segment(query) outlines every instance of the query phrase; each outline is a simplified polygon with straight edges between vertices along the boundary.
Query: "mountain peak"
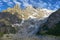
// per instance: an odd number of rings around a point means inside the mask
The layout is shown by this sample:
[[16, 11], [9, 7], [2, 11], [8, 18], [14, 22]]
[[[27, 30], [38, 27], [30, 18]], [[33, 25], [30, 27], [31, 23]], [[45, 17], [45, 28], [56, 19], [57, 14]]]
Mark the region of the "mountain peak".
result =
[[37, 9], [34, 8], [30, 5], [25, 8], [27, 9], [22, 10], [17, 3], [13, 8], [7, 8], [7, 10], [2, 11], [5, 12], [9, 12], [13, 14], [17, 14], [15, 13], [19, 14], [16, 16], [19, 16], [19, 18], [29, 19], [30, 18], [38, 18], [38, 19], [47, 17], [54, 11], [46, 9], [41, 9], [35, 8]]

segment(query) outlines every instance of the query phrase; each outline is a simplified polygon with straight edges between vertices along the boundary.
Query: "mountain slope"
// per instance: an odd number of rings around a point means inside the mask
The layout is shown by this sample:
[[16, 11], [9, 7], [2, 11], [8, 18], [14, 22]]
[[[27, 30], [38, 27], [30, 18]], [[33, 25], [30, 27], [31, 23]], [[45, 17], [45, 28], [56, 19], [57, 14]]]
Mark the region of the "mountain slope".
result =
[[[17, 3], [16, 6], [14, 6], [13, 8], [8, 8], [8, 9], [3, 11], [3, 12], [10, 12], [12, 15], [16, 15], [19, 18], [22, 19], [21, 23], [16, 23], [12, 25], [15, 27], [15, 26], [18, 26], [19, 30], [18, 32], [17, 35], [24, 36], [25, 35], [25, 36], [28, 35], [28, 36], [31, 36], [31, 35], [36, 34], [37, 31], [38, 31], [39, 28], [39, 24], [41, 26], [41, 24], [43, 24], [47, 19], [44, 18], [47, 18], [53, 12], [52, 10], [47, 10], [47, 9], [39, 9], [37, 8], [37, 9], [34, 8], [30, 5], [28, 7], [26, 7], [26, 9], [22, 10]], [[45, 20], [44, 20], [45, 19]], [[21, 33], [22, 32], [22, 33]]]
[[[45, 23], [50, 29], [52, 27], [60, 21], [60, 9], [58, 10], [57, 11], [52, 13], [48, 18], [47, 22]], [[50, 25], [50, 26], [49, 27], [49, 25]]]
[[[47, 19], [47, 20], [43, 25], [40, 30], [40, 33], [43, 34], [47, 34], [51, 35], [60, 36], [60, 30], [59, 32], [60, 28], [60, 9], [58, 10], [57, 11], [52, 13]], [[38, 31], [38, 33], [39, 33], [39, 32]]]
[[[36, 33], [38, 32], [39, 28], [41, 28], [42, 25], [47, 21], [49, 16], [53, 11], [52, 10], [42, 9], [36, 9], [31, 6], [29, 6], [25, 9], [23, 10], [17, 5], [15, 6], [13, 7], [15, 8], [9, 8], [6, 10], [4, 10], [1, 14], [0, 12], [1, 21], [2, 21], [3, 18], [4, 20], [3, 19], [4, 24], [9, 24], [10, 26], [15, 28], [17, 31], [15, 34], [12, 34], [8, 33], [10, 34], [5, 34], [2, 38], [3, 40], [7, 40], [5, 39], [10, 40], [8, 39], [13, 40], [21, 40], [19, 39], [28, 40], [28, 39], [31, 40], [29, 39], [36, 40], [34, 39], [39, 40], [41, 39], [39, 38], [44, 39], [42, 40], [47, 39], [51, 38], [51, 39], [52, 40], [54, 39], [54, 40], [60, 39], [58, 38], [55, 39], [55, 38], [54, 36], [53, 38], [46, 36], [46, 37], [45, 39], [45, 36], [38, 36], [37, 38]], [[3, 24], [1, 22], [0, 23]], [[6, 13], [7, 12], [9, 13]], [[8, 22], [5, 22], [6, 21]], [[10, 24], [11, 24], [12, 25], [10, 25]], [[11, 29], [10, 28], [10, 30], [11, 30]], [[4, 31], [3, 30], [3, 32], [4, 32]], [[14, 32], [14, 31], [13, 30], [13, 32]], [[30, 39], [30, 37], [31, 37], [31, 38]], [[43, 38], [41, 38], [41, 37], [42, 37]]]
[[0, 12], [0, 36], [2, 36], [4, 34], [12, 33], [16, 33], [16, 29], [13, 27], [11, 26], [16, 23], [21, 23], [21, 19], [20, 19], [15, 15], [10, 14], [12, 13], [6, 12]]
[[9, 9], [2, 11], [5, 12], [11, 12], [13, 14], [17, 13], [20, 17], [21, 19], [21, 17], [25, 19], [25, 20], [31, 17], [32, 18], [38, 18], [39, 19], [43, 17], [48, 17], [48, 15], [50, 15], [53, 11], [52, 10], [42, 9], [36, 9], [34, 8], [30, 5], [25, 8], [27, 9], [22, 10], [17, 3], [15, 7], [14, 5], [14, 8], [7, 8]]

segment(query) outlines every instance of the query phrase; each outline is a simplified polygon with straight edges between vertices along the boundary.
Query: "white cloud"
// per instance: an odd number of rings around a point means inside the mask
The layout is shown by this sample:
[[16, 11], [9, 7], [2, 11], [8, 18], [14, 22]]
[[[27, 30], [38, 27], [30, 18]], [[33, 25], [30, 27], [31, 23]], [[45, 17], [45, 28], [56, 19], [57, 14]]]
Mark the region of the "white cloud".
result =
[[2, 2], [1, 0], [0, 2]]
[[28, 0], [19, 0], [23, 2], [28, 2]]
[[21, 3], [16, 0], [14, 0], [12, 1], [16, 4], [21, 5]]
[[30, 5], [28, 3], [24, 3], [23, 6], [25, 6], [25, 7]]
[[28, 0], [19, 0], [22, 1], [23, 5], [24, 7], [25, 5], [25, 7], [30, 5], [28, 2]]
[[3, 0], [3, 2], [10, 2], [10, 0]]
[[0, 2], [0, 5], [2, 5], [4, 4]]
[[4, 5], [2, 4], [4, 3], [0, 2], [0, 7]]
[[[29, 5], [36, 6], [36, 7], [40, 7], [40, 8], [47, 8], [47, 9], [52, 9], [53, 8], [53, 9], [57, 9], [60, 8], [60, 1], [56, 1], [56, 3], [52, 5], [51, 3], [52, 3], [52, 0], [49, 0], [49, 1], [47, 0], [48, 1], [48, 3], [47, 2], [45, 2], [43, 0], [39, 0], [39, 2], [35, 2], [35, 0], [19, 0], [20, 2], [18, 2], [18, 0], [3, 0], [3, 2], [6, 2], [8, 6], [11, 6], [14, 5], [14, 2], [15, 4], [22, 5], [25, 7], [29, 6]], [[28, 3], [28, 1], [30, 1], [31, 2], [31, 4]], [[0, 6], [4, 4], [0, 3]], [[12, 3], [11, 1], [13, 1]], [[1, 0], [0, 1], [1, 2]], [[49, 1], [51, 1], [49, 2]], [[21, 3], [21, 2], [23, 2]]]
[[37, 3], [33, 1], [30, 2], [35, 6], [39, 7], [40, 8], [47, 8], [49, 4], [45, 2], [42, 1], [42, 0], [38, 0], [40, 1]]
[[8, 6], [12, 6], [13, 4], [13, 2], [8, 2], [7, 4]]

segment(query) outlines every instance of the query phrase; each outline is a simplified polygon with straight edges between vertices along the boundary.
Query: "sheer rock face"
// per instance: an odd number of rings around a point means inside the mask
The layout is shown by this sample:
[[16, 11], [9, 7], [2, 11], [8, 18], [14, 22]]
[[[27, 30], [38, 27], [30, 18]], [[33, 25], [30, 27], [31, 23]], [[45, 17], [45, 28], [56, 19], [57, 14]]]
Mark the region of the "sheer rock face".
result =
[[1, 32], [4, 33], [9, 33], [7, 32], [11, 33], [9, 32], [14, 30], [15, 32], [15, 29], [11, 26], [16, 23], [21, 23], [21, 19], [20, 19], [15, 15], [10, 14], [12, 13], [6, 12], [0, 12], [0, 34]]
[[[11, 35], [10, 34], [5, 35], [2, 37], [3, 40], [47, 40], [48, 39], [48, 40], [59, 40], [59, 38], [53, 37], [53, 38], [49, 36], [40, 36], [40, 37], [33, 36], [37, 33], [38, 30], [40, 25], [41, 26], [41, 24], [45, 23], [45, 21], [47, 26], [49, 26], [59, 21], [59, 19], [60, 17], [56, 17], [60, 15], [58, 10], [58, 14], [55, 12], [53, 14], [51, 14], [53, 11], [50, 10], [47, 10], [47, 9], [35, 9], [32, 6], [30, 7], [30, 6], [25, 9], [25, 10], [21, 10], [20, 7], [18, 5], [14, 6], [14, 8], [9, 8], [8, 9], [3, 11], [3, 13], [0, 13], [0, 21], [2, 21], [3, 23], [0, 22], [0, 27], [3, 26], [4, 28], [3, 28], [3, 32], [5, 32], [5, 29], [8, 29], [11, 30], [11, 28], [8, 27], [6, 28], [6, 27], [4, 27], [5, 23], [7, 25], [8, 24], [9, 25], [10, 24], [16, 25], [14, 27], [17, 26], [16, 28], [18, 28], [18, 32], [16, 34], [11, 34]], [[44, 18], [48, 17], [47, 23], [46, 20]], [[9, 13], [6, 13], [6, 12], [9, 12]], [[20, 18], [22, 21], [20, 21]], [[57, 21], [54, 21], [54, 20], [57, 20]], [[20, 25], [19, 27], [17, 25]], [[51, 24], [51, 23], [53, 23]], [[51, 15], [50, 14], [51, 14]], [[50, 16], [49, 15], [50, 15]], [[49, 17], [48, 16], [49, 16]], [[52, 21], [52, 22], [51, 22]], [[7, 37], [8, 36], [8, 37]], [[31, 37], [31, 38], [30, 38]]]
[[0, 12], [0, 21], [8, 24], [9, 23], [13, 24], [18, 23], [22, 22], [21, 21], [15, 14], [13, 16], [11, 13], [7, 12]]
[[[16, 14], [19, 18], [24, 18], [26, 20], [30, 18], [38, 18], [39, 19], [44, 17], [47, 17], [53, 12], [52, 10], [47, 10], [47, 9], [34, 9], [32, 6], [29, 6], [25, 9], [24, 10], [21, 10], [21, 8], [18, 5], [14, 6], [14, 8], [9, 8], [7, 10], [5, 10], [3, 12], [9, 12], [13, 14]], [[17, 14], [16, 13], [17, 13]]]
[[[27, 36], [26, 35], [30, 36], [31, 35], [36, 34], [37, 30], [38, 32], [39, 26], [40, 24], [40, 27], [42, 23], [43, 24], [46, 20], [43, 19], [47, 18], [53, 11], [52, 10], [42, 9], [35, 9], [31, 6], [28, 6], [26, 9], [22, 10], [21, 9], [17, 4], [16, 6], [13, 7], [15, 8], [7, 8], [9, 9], [2, 11], [5, 12], [9, 12], [13, 15], [15, 15], [19, 18], [23, 20], [20, 22], [22, 23], [18, 24], [17, 23], [12, 26], [20, 26], [18, 28], [19, 30], [17, 34], [15, 35], [20, 36], [25, 36], [23, 35]], [[14, 18], [13, 17], [13, 19], [14, 19]], [[16, 22], [16, 21], [15, 20], [15, 22]]]
[[[46, 20], [43, 19], [49, 16], [49, 15], [52, 16], [50, 15], [52, 12], [51, 10], [46, 10], [46, 9], [34, 9], [34, 8], [29, 6], [29, 7], [26, 8], [25, 10], [21, 10], [18, 5], [14, 6], [14, 8], [9, 8], [6, 10], [3, 11], [3, 13], [0, 13], [0, 21], [2, 21], [3, 23], [0, 22], [0, 26], [4, 26], [6, 24], [7, 25], [8, 24], [9, 25], [10, 24], [16, 25], [14, 27], [17, 26], [16, 28], [18, 28], [18, 32], [16, 34], [12, 34], [10, 35], [10, 34], [5, 35], [2, 38], [3, 40], [8, 40], [11, 39], [11, 40], [47, 40], [47, 39], [49, 40], [50, 39], [50, 40], [59, 40], [57, 38], [54, 37], [53, 38], [51, 38], [47, 36], [46, 38], [45, 36], [36, 37], [36, 36], [34, 36], [37, 32], [39, 28], [39, 26], [41, 26], [41, 24], [42, 24], [46, 22]], [[4, 29], [3, 32], [5, 32], [4, 30], [7, 29], [11, 30], [12, 28], [7, 27], [7, 28], [5, 27], [3, 29]], [[48, 18], [48, 22], [49, 20], [52, 20]], [[6, 12], [9, 12], [9, 13], [6, 13]], [[19, 27], [17, 25], [20, 25]], [[21, 22], [20, 20], [22, 20]], [[9, 36], [7, 37], [7, 36]], [[53, 13], [54, 14], [54, 13]], [[46, 23], [47, 24], [47, 23]], [[32, 36], [32, 37], [31, 36]], [[31, 37], [31, 38], [30, 38]]]
[[45, 25], [50, 28], [54, 28], [52, 27], [56, 25], [54, 24], [58, 24], [56, 23], [60, 22], [60, 9], [50, 15], [47, 20], [47, 22], [43, 25]]

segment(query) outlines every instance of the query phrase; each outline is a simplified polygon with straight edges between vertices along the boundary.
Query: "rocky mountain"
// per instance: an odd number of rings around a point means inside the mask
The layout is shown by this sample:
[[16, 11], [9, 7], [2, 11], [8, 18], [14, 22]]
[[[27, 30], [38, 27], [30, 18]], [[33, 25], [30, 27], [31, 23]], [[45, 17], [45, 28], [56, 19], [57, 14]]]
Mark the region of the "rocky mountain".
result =
[[39, 19], [43, 17], [48, 17], [53, 11], [53, 10], [41, 9], [38, 8], [36, 9], [31, 6], [30, 5], [23, 10], [20, 8], [18, 4], [15, 4], [17, 5], [13, 7], [15, 8], [7, 8], [7, 10], [2, 11], [5, 12], [9, 12], [13, 14], [17, 13], [16, 16], [18, 14], [19, 17], [21, 18], [21, 17], [25, 19], [26, 20], [30, 18], [38, 18]]
[[[60, 9], [58, 10], [57, 11], [52, 13], [48, 18], [47, 22], [45, 24], [50, 27], [50, 28], [54, 26], [56, 24], [60, 22]], [[49, 25], [50, 25], [51, 26], [49, 26]]]
[[47, 20], [40, 29], [40, 33], [42, 34], [46, 34], [46, 33], [50, 35], [52, 35], [59, 36], [60, 34], [60, 30], [59, 32], [60, 28], [60, 9], [58, 9], [58, 10], [52, 13], [47, 19]]
[[[18, 32], [20, 35], [21, 31], [23, 32], [21, 35], [27, 35], [28, 34], [29, 35], [35, 34], [37, 31], [39, 27], [39, 25], [40, 25], [45, 22], [46, 20], [43, 19], [47, 18], [53, 12], [52, 10], [47, 10], [47, 9], [39, 9], [37, 8], [37, 9], [34, 8], [30, 5], [23, 10], [19, 7], [19, 5], [14, 6], [14, 8], [9, 8], [6, 10], [3, 11], [3, 12], [10, 12], [12, 15], [16, 15], [18, 18], [22, 19], [21, 23], [17, 23], [12, 26], [21, 26], [19, 27], [21, 30], [19, 30], [19, 32]], [[22, 27], [23, 27], [23, 28]], [[21, 28], [22, 28], [22, 29]], [[30, 29], [31, 29], [31, 30]]]
[[15, 13], [13, 16], [11, 13], [7, 12], [0, 12], [0, 36], [2, 36], [4, 34], [12, 33], [16, 33], [16, 29], [13, 27], [12, 26], [12, 25], [17, 23], [21, 23], [21, 19], [16, 16]]
[[[48, 21], [51, 20], [50, 18], [51, 15], [55, 13], [52, 13], [52, 12], [55, 12], [51, 10], [47, 10], [47, 9], [39, 9], [37, 8], [36, 9], [29, 5], [28, 7], [25, 8], [23, 11], [18, 5], [15, 6], [13, 8], [7, 8], [7, 10], [5, 10], [4, 11], [0, 13], [0, 20], [1, 22], [0, 22], [1, 26], [3, 26], [3, 27], [1, 27], [2, 28], [2, 31], [3, 29], [7, 29], [8, 30], [9, 29], [9, 30], [12, 30], [12, 28], [14, 28], [13, 32], [14, 32], [14, 30], [17, 30], [17, 32], [15, 34], [8, 34], [9, 37], [12, 36], [12, 40], [14, 39], [14, 40], [18, 38], [18, 40], [20, 40], [19, 38], [21, 38], [24, 40], [23, 38], [28, 37], [29, 38], [29, 37], [33, 37], [34, 38], [35, 37], [35, 38], [38, 38], [39, 39], [40, 38], [35, 36], [38, 31], [41, 30], [41, 29], [38, 29], [41, 28], [43, 25], [47, 25], [47, 23], [49, 24]], [[2, 39], [4, 38], [5, 39], [7, 35], [4, 35]], [[5, 25], [9, 27], [5, 27]], [[4, 33], [5, 31], [3, 31]], [[42, 29], [43, 29], [45, 26]], [[56, 20], [58, 20], [56, 19]], [[12, 27], [10, 28], [10, 27]], [[54, 39], [56, 39], [54, 38]], [[52, 13], [52, 14], [51, 13]], [[55, 20], [55, 19], [54, 19]], [[47, 22], [47, 23], [46, 23]], [[46, 24], [45, 23], [46, 23]], [[4, 28], [3, 28], [4, 27]], [[48, 28], [48, 27], [47, 27]], [[9, 32], [9, 31], [8, 32]], [[34, 37], [33, 36], [34, 36]], [[33, 40], [34, 40], [34, 39]]]
[[[3, 20], [4, 22], [8, 24], [7, 21], [11, 23], [11, 24], [20, 23], [21, 21], [15, 14], [13, 15], [9, 12], [0, 12], [0, 19], [1, 23]], [[7, 22], [5, 22], [5, 21], [6, 21]]]

